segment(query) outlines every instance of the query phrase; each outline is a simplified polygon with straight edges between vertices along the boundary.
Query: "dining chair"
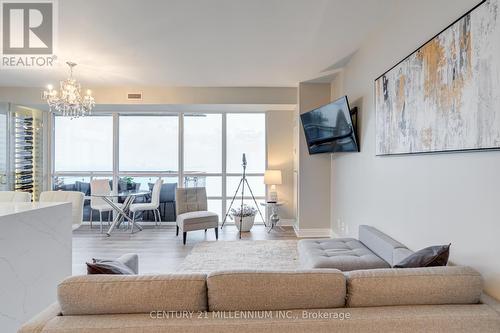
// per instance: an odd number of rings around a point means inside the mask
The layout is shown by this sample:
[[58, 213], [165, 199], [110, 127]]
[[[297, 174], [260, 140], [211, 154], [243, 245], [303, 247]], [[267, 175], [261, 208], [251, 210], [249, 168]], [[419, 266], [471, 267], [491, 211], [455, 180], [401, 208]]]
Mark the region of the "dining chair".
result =
[[[102, 213], [107, 211], [108, 215], [108, 224], [109, 224], [113, 209], [109, 204], [105, 202], [103, 198], [92, 196], [97, 194], [102, 195], [109, 194], [111, 191], [111, 187], [108, 179], [94, 179], [90, 181], [90, 188], [91, 194], [90, 205], [91, 209], [90, 216], [90, 228], [92, 228], [92, 214], [95, 209], [99, 212], [100, 224], [100, 232], [103, 233], [103, 226]], [[122, 204], [116, 203], [119, 208]]]
[[155, 222], [155, 224], [157, 227], [159, 222], [161, 226], [161, 217], [159, 209], [160, 201], [160, 194], [163, 181], [160, 177], [156, 181], [153, 187], [151, 198], [151, 203], [138, 203], [136, 204], [132, 203], [129, 208], [132, 213], [132, 219], [135, 223], [135, 217], [137, 212], [142, 211], [153, 211]]
[[72, 205], [72, 230], [76, 230], [82, 225], [83, 217], [84, 193], [77, 191], [45, 191], [40, 194], [39, 202], [70, 202]]
[[[175, 210], [175, 191], [177, 187], [177, 183], [165, 183], [161, 185], [160, 195], [159, 208], [161, 220], [166, 222], [167, 221], [175, 221], [176, 217]], [[151, 192], [153, 191], [154, 183], [148, 183], [148, 187]], [[149, 220], [151, 215], [148, 213], [146, 218]]]
[[31, 194], [27, 192], [13, 191], [0, 191], [0, 202], [31, 202]]

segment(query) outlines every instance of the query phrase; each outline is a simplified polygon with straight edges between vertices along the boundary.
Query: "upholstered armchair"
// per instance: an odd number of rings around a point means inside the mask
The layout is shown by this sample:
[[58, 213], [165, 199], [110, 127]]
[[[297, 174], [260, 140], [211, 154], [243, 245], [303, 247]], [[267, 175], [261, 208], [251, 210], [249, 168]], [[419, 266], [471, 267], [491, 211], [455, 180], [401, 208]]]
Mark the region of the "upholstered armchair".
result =
[[218, 239], [218, 234], [219, 218], [217, 214], [212, 212], [207, 211], [207, 199], [206, 190], [203, 186], [198, 188], [176, 188], [176, 209], [177, 213], [176, 224], [176, 235], [179, 236], [179, 230], [183, 231], [183, 244], [186, 245], [187, 232], [198, 230], [205, 230], [212, 228], [214, 228], [216, 239]]

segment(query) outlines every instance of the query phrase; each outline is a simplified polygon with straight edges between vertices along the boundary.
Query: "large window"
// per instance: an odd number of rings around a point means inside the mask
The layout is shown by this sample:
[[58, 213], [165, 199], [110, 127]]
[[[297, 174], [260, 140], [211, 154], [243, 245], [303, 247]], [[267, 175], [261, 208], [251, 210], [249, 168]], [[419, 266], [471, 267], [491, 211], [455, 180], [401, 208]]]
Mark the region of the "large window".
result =
[[222, 114], [186, 114], [184, 117], [184, 173], [195, 173], [199, 172], [208, 173], [222, 173]]
[[223, 176], [222, 169], [222, 114], [184, 114], [184, 186], [187, 187], [206, 187], [208, 199], [208, 209], [216, 213], [220, 216], [222, 213], [222, 181]]
[[54, 169], [56, 172], [65, 171], [80, 172], [85, 171], [107, 171], [111, 172], [113, 167], [113, 120], [111, 116], [94, 116], [81, 118], [55, 117], [54, 158]]
[[[256, 207], [251, 195], [255, 196], [257, 203], [261, 209], [260, 203], [265, 201], [265, 188], [263, 175], [265, 170], [266, 162], [266, 135], [265, 114], [261, 113], [236, 113], [227, 115], [227, 172], [226, 189], [227, 197], [226, 206], [229, 210], [229, 205], [232, 198], [238, 187], [242, 171], [242, 158], [243, 152], [246, 156], [247, 166], [246, 170], [248, 183], [252, 192], [245, 186], [244, 201], [246, 204]], [[256, 221], [263, 221], [258, 213], [256, 217]], [[234, 205], [238, 205], [242, 202], [238, 200]]]
[[[118, 114], [78, 118], [54, 117], [53, 187], [59, 189], [85, 189], [92, 178], [108, 178], [115, 189], [129, 188], [149, 190], [157, 178], [161, 177], [165, 184], [170, 184], [164, 197], [169, 199], [175, 187], [206, 187], [207, 191], [209, 210], [216, 212], [222, 221], [240, 180], [242, 171], [241, 163], [242, 153], [246, 154], [248, 165], [247, 170], [249, 183], [257, 200], [262, 203], [265, 197], [265, 186], [262, 181], [266, 163], [265, 113], [181, 113], [175, 114], [150, 115], [146, 114], [132, 115], [122, 115]], [[245, 192], [245, 202], [254, 206], [248, 188]], [[168, 215], [170, 221], [174, 216], [165, 212], [170, 207], [163, 207], [162, 214]], [[179, 152], [183, 152], [181, 161]]]
[[227, 114], [227, 173], [239, 173], [242, 169], [242, 154], [245, 153], [247, 161], [247, 173], [264, 173], [266, 163], [265, 126], [265, 114], [252, 114], [241, 113], [237, 114]]
[[139, 171], [137, 172], [149, 171], [178, 172], [178, 115], [174, 116], [120, 116], [119, 121], [119, 167], [120, 171]]

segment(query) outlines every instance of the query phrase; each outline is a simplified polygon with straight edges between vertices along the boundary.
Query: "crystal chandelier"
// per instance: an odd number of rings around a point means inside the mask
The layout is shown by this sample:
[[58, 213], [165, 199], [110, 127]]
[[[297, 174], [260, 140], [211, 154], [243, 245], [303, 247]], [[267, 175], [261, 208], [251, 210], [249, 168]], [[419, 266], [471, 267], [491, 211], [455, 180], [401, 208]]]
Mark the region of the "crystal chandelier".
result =
[[87, 90], [86, 95], [82, 97], [80, 84], [73, 77], [73, 68], [78, 64], [71, 62], [67, 62], [67, 64], [70, 68], [70, 75], [68, 79], [60, 82], [60, 91], [54, 90], [52, 85], [49, 85], [43, 93], [43, 99], [46, 100], [50, 108], [50, 111], [63, 116], [78, 117], [90, 115], [92, 110], [95, 105], [95, 101], [90, 90]]

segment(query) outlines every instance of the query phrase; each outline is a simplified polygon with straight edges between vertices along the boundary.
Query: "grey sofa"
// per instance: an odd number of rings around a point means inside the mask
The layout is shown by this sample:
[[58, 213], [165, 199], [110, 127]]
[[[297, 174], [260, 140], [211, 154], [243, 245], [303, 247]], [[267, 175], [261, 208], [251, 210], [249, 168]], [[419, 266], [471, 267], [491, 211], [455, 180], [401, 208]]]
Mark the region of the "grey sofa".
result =
[[500, 304], [482, 293], [481, 275], [471, 268], [457, 266], [408, 269], [383, 269], [361, 270], [344, 273], [336, 269], [321, 269], [294, 271], [220, 271], [207, 274], [179, 274], [140, 276], [95, 275], [69, 277], [58, 286], [58, 302], [41, 313], [23, 326], [18, 333], [99, 333], [109, 332], [132, 333], [235, 333], [257, 332], [261, 333], [336, 332], [483, 332], [500, 332]]
[[298, 250], [301, 267], [309, 269], [318, 268], [334, 268], [344, 271], [360, 270], [365, 269], [390, 268], [405, 258], [413, 253], [407, 247], [375, 228], [367, 225], [361, 225], [359, 228], [359, 239], [349, 238], [317, 239], [306, 239], [298, 241]]

